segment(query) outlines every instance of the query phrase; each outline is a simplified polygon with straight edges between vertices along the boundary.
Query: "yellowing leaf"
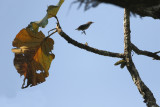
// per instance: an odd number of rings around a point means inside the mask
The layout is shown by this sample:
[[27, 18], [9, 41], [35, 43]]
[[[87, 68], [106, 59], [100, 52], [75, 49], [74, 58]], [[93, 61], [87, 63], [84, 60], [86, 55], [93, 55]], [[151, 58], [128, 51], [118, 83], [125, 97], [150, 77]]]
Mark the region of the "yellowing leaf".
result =
[[45, 35], [41, 32], [35, 33], [33, 32], [29, 29], [22, 29], [16, 36], [16, 37], [13, 42], [12, 44], [15, 48], [16, 47], [20, 48], [21, 46], [25, 46], [29, 48], [38, 46], [42, 42], [45, 37]]
[[48, 38], [44, 41], [46, 42], [43, 42], [40, 48], [39, 47], [33, 59], [37, 62], [41, 64], [44, 69], [46, 76], [50, 75], [49, 74], [48, 71], [50, 67], [51, 62], [54, 58], [55, 57], [54, 54], [49, 54], [49, 52], [54, 48], [50, 47], [49, 48], [49, 43], [52, 44], [54, 43], [52, 39], [50, 38]]
[[37, 23], [33, 22], [31, 23], [32, 27], [32, 30], [36, 32], [38, 32], [39, 26]]
[[114, 64], [115, 66], [120, 65], [121, 68], [123, 69], [126, 65], [126, 61], [123, 59], [122, 59], [118, 61]]
[[56, 6], [52, 5], [48, 6], [47, 12], [48, 16], [48, 18], [55, 17], [57, 13], [59, 10], [59, 9], [63, 3], [64, 1], [65, 0], [60, 0], [58, 4]]
[[[15, 53], [14, 65], [20, 75], [24, 75], [24, 82], [22, 86], [22, 88], [25, 88], [29, 86], [34, 86], [45, 81], [45, 78], [48, 77], [49, 73], [48, 71], [50, 67], [50, 65], [55, 56], [55, 55], [50, 52], [53, 50], [53, 46], [54, 42], [53, 39], [49, 38], [46, 38], [42, 32], [38, 32], [36, 33], [28, 28], [26, 29], [22, 29], [17, 35], [13, 42], [13, 46], [17, 48], [15, 50], [15, 48], [11, 50]], [[25, 87], [25, 80], [27, 80], [27, 84]], [[40, 73], [36, 72], [40, 69]]]
[[120, 64], [125, 63], [125, 59], [124, 61], [123, 59], [118, 61], [114, 64], [115, 66]]
[[48, 23], [48, 19], [56, 16], [60, 8], [64, 1], [65, 0], [59, 0], [58, 4], [56, 5], [52, 5], [48, 6], [47, 10], [47, 14], [43, 17], [44, 18], [39, 21], [32, 22], [28, 25], [28, 29], [29, 28], [35, 32], [38, 32], [39, 27], [45, 28], [45, 27]]

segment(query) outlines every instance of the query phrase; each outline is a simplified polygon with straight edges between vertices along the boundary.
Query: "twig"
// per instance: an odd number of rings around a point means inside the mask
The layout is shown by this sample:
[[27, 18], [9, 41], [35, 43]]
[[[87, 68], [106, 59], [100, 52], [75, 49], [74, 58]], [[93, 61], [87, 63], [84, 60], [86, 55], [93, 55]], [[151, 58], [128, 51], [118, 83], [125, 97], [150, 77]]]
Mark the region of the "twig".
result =
[[52, 30], [56, 30], [56, 28], [54, 28], [48, 31], [48, 35], [49, 37], [49, 32], [54, 31]]
[[160, 60], [160, 56], [156, 54], [160, 53], [160, 51], [156, 52], [152, 53], [154, 52], [151, 52], [143, 50], [138, 49], [138, 47], [137, 47], [133, 44], [131, 44], [132, 50], [139, 55], [144, 55], [150, 57], [151, 57], [156, 60]]
[[80, 43], [75, 40], [74, 40], [71, 38], [60, 29], [58, 29], [58, 31], [59, 35], [65, 39], [68, 43], [70, 43], [75, 46], [80, 48], [94, 53], [97, 54], [105, 56], [115, 57], [120, 58], [124, 58], [124, 54], [122, 53], [117, 53], [101, 50], [99, 50], [95, 48], [88, 46], [84, 44]]
[[46, 39], [50, 37], [52, 35], [57, 32], [57, 29], [56, 28], [53, 29], [56, 29], [56, 30], [45, 38]]
[[158, 52], [153, 52], [156, 54], [160, 53], [160, 51], [156, 51]]

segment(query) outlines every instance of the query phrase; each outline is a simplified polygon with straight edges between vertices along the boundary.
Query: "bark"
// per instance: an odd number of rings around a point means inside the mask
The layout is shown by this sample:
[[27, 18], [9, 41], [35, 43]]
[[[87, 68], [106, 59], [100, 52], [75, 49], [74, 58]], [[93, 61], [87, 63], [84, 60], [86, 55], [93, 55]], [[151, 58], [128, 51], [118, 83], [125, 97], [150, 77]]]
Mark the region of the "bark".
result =
[[131, 54], [132, 46], [131, 48], [130, 32], [130, 11], [127, 9], [125, 9], [124, 14], [124, 52], [125, 56], [126, 66], [132, 78], [132, 79], [137, 87], [140, 93], [143, 96], [144, 100], [145, 104], [146, 102], [147, 107], [160, 107], [156, 104], [156, 100], [153, 95], [153, 94], [150, 90], [144, 83], [141, 79], [137, 70], [132, 60]]

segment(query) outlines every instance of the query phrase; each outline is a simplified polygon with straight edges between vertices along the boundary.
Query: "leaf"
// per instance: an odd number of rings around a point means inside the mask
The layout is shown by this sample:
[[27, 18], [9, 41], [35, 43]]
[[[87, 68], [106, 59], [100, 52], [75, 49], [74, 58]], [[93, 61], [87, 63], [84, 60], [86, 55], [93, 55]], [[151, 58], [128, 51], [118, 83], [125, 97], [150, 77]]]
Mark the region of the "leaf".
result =
[[46, 78], [49, 74], [48, 71], [52, 60], [55, 56], [53, 54], [49, 54], [49, 52], [53, 49], [53, 45], [51, 47], [50, 44], [55, 44], [54, 43], [53, 40], [50, 38], [48, 38], [44, 41], [46, 42], [43, 42], [40, 48], [39, 47], [34, 57], [33, 58], [35, 61], [40, 63], [44, 69]]
[[123, 69], [126, 65], [126, 63], [123, 63], [120, 65], [121, 69]]
[[13, 42], [12, 45], [15, 47], [19, 48], [23, 46], [25, 46], [29, 48], [35, 47], [40, 45], [40, 44], [43, 40], [45, 37], [45, 36], [41, 31], [37, 33], [32, 32], [30, 29], [22, 29], [16, 36], [16, 37]]
[[36, 32], [38, 32], [39, 28], [39, 25], [38, 24], [34, 22], [30, 22], [30, 23], [27, 28], [28, 28], [33, 31]]
[[45, 28], [45, 27], [48, 23], [48, 14], [46, 14], [46, 15], [42, 20], [34, 22], [40, 27]]
[[126, 61], [123, 59], [118, 61], [114, 64], [115, 66], [120, 65], [121, 69], [123, 69], [126, 65]]
[[47, 13], [48, 14], [48, 18], [55, 17], [57, 14], [59, 10], [59, 9], [63, 3], [64, 1], [65, 0], [60, 0], [56, 6], [52, 5], [48, 6]]
[[[29, 86], [34, 86], [45, 81], [45, 78], [49, 76], [49, 72], [48, 71], [50, 67], [50, 65], [52, 61], [55, 57], [55, 55], [50, 52], [53, 50], [53, 46], [54, 42], [53, 39], [45, 37], [45, 36], [41, 31], [36, 33], [28, 28], [24, 29], [22, 29], [16, 36], [13, 42], [13, 46], [17, 48], [12, 49], [12, 53], [13, 51], [15, 53], [14, 64], [17, 71], [20, 75], [24, 75], [24, 81], [22, 87], [23, 88], [25, 88]], [[25, 82], [27, 79], [27, 83], [25, 87]], [[40, 73], [36, 72], [39, 71], [40, 71]]]
[[31, 22], [28, 26], [29, 28], [35, 32], [38, 32], [39, 27], [45, 28], [48, 23], [48, 19], [56, 16], [60, 8], [64, 1], [65, 0], [60, 0], [56, 6], [52, 5], [48, 6], [47, 11], [47, 13], [44, 17], [44, 18], [39, 21]]
[[118, 61], [114, 64], [115, 66], [120, 64], [125, 63], [125, 59], [124, 61], [123, 59]]

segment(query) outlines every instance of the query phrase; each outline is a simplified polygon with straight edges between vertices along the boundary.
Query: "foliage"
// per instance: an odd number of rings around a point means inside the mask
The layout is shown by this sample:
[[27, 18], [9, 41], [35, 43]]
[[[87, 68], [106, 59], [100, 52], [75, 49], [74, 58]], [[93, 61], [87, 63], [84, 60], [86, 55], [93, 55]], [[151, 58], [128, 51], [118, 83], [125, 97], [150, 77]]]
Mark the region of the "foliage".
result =
[[[54, 42], [53, 39], [49, 38], [46, 38], [42, 32], [39, 32], [35, 33], [28, 28], [24, 29], [22, 29], [17, 35], [13, 42], [13, 46], [17, 48], [12, 50], [15, 54], [14, 63], [15, 67], [20, 75], [24, 75], [25, 78], [24, 81], [22, 88], [28, 87], [29, 85], [33, 86], [38, 84], [44, 82], [46, 77], [48, 77], [49, 73], [48, 72], [50, 65], [55, 56], [55, 55], [50, 52], [53, 50], [53, 46]], [[28, 80], [27, 83], [28, 84], [24, 87], [26, 78]], [[37, 73], [38, 70], [42, 71], [39, 73]]]
[[[65, 0], [60, 0], [58, 4], [55, 6], [52, 5], [48, 6], [47, 13], [43, 19], [39, 21], [31, 22], [27, 27], [22, 29], [16, 36], [14, 40], [12, 45], [17, 48], [12, 49], [12, 53], [13, 51], [15, 53], [14, 64], [17, 71], [21, 76], [24, 75], [24, 81], [22, 85], [22, 88], [25, 88], [29, 86], [34, 86], [45, 81], [45, 78], [49, 76], [49, 72], [48, 72], [52, 61], [55, 57], [56, 56], [52, 53], [54, 42], [55, 41], [48, 36], [46, 38], [45, 35], [40, 31], [38, 32], [39, 27], [40, 27], [44, 28], [48, 23], [48, 19], [56, 16], [60, 7], [64, 1]], [[40, 72], [40, 73], [38, 72], [39, 70]], [[26, 82], [27, 79], [27, 84]]]

